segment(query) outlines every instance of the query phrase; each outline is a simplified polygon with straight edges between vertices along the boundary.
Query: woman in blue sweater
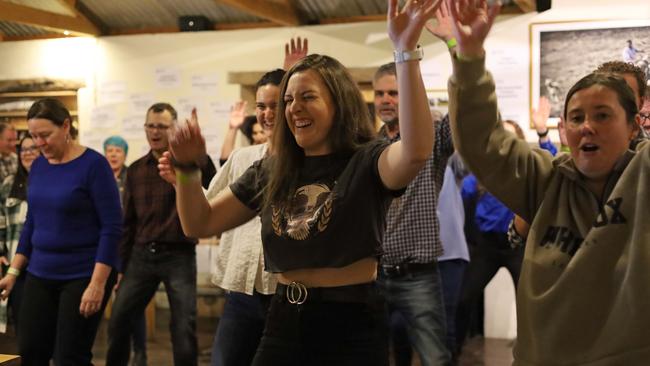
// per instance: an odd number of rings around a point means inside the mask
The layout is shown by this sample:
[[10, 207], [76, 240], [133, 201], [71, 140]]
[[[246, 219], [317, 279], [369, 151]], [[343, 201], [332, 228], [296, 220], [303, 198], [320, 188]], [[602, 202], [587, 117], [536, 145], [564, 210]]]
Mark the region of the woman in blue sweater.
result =
[[27, 115], [29, 131], [42, 154], [32, 165], [28, 190], [28, 208], [27, 219], [20, 238], [18, 248], [7, 274], [0, 282], [1, 297], [5, 298], [9, 295], [17, 277], [23, 269], [27, 271], [24, 291], [18, 331], [18, 343], [23, 365], [48, 365], [51, 358], [59, 365], [91, 365], [92, 355], [91, 351], [101, 316], [115, 281], [115, 267], [118, 260], [118, 241], [121, 235], [122, 219], [118, 190], [109, 164], [101, 154], [74, 141], [76, 134], [69, 112], [60, 101], [48, 98], [34, 102]]

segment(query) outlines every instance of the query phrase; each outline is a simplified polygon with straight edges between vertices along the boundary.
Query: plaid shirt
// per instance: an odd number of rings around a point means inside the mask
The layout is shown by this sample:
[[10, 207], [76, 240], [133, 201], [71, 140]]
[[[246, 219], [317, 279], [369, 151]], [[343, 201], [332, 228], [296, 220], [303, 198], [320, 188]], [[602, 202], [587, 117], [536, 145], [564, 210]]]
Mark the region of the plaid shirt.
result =
[[[438, 195], [442, 187], [447, 160], [454, 153], [448, 114], [442, 121], [435, 123], [435, 139], [433, 153], [416, 177], [408, 186], [403, 196], [394, 200], [387, 214], [387, 226], [384, 234], [383, 247], [384, 253], [381, 259], [382, 264], [391, 265], [396, 265], [404, 263], [433, 263], [443, 251], [440, 239], [440, 229], [437, 215]], [[392, 142], [399, 140], [399, 135], [390, 141]], [[381, 133], [386, 138], [385, 130]]]
[[[124, 208], [124, 229], [120, 249], [120, 255], [122, 262], [122, 272], [126, 269], [134, 245], [142, 245], [152, 242], [156, 242], [182, 246], [196, 244], [198, 240], [184, 236], [176, 207], [175, 188], [161, 178], [157, 166], [158, 162], [151, 151], [146, 155], [128, 166], [123, 200]], [[208, 182], [215, 173], [214, 164], [210, 163], [201, 168], [203, 180]]]
[[[4, 179], [0, 188], [0, 201], [5, 204], [0, 205], [0, 240], [2, 248], [0, 248], [0, 255], [6, 257], [9, 262], [13, 260], [23, 226], [26, 220], [27, 208], [27, 201], [12, 197], [8, 197], [11, 191], [14, 181], [15, 175], [10, 175]], [[7, 303], [1, 301], [0, 306], [0, 333], [5, 333], [7, 325]]]
[[0, 155], [0, 182], [3, 182], [6, 177], [16, 174], [18, 166], [18, 159], [16, 153], [11, 153], [7, 155]]

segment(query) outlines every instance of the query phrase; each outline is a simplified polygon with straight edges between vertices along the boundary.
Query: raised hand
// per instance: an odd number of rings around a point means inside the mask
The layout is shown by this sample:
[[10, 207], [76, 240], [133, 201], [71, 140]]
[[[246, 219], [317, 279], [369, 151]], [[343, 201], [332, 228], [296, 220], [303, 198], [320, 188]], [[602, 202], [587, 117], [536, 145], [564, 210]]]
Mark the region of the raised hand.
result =
[[388, 0], [388, 12], [387, 16], [388, 22], [388, 33], [396, 50], [412, 50], [416, 49], [418, 41], [424, 26], [441, 4], [442, 0], [408, 0], [400, 12], [397, 0]]
[[457, 50], [458, 54], [467, 57], [481, 57], [484, 53], [483, 45], [486, 38], [499, 11], [501, 6], [499, 2], [488, 7], [487, 0], [448, 0], [449, 12], [452, 18], [452, 29], [458, 43]]
[[[158, 165], [159, 175], [167, 182], [175, 186], [176, 180], [176, 173], [172, 165], [172, 156], [170, 152], [166, 150], [158, 160]], [[119, 276], [118, 278], [118, 284], [119, 282]]]
[[198, 119], [195, 107], [191, 114], [191, 118], [178, 126], [176, 126], [169, 131], [169, 147], [175, 161], [181, 164], [199, 164], [204, 158], [206, 154], [205, 140], [201, 133], [200, 127], [198, 123]]
[[534, 125], [538, 133], [543, 133], [547, 131], [547, 121], [550, 115], [551, 110], [551, 106], [549, 101], [547, 97], [542, 96], [539, 100], [539, 104], [537, 109], [533, 109], [531, 117]]
[[246, 112], [247, 102], [245, 101], [239, 101], [234, 104], [231, 107], [229, 126], [232, 129], [236, 129], [240, 127], [243, 123], [246, 116]]
[[449, 13], [449, 9], [447, 3], [443, 1], [439, 7], [435, 12], [435, 16], [436, 22], [435, 26], [428, 22], [425, 25], [426, 29], [433, 35], [442, 40], [446, 42], [454, 38], [452, 27], [452, 19]]
[[290, 43], [285, 43], [285, 56], [283, 68], [285, 70], [289, 70], [296, 62], [308, 55], [308, 41], [306, 37], [303, 41], [300, 37], [295, 38], [297, 39], [291, 38]]

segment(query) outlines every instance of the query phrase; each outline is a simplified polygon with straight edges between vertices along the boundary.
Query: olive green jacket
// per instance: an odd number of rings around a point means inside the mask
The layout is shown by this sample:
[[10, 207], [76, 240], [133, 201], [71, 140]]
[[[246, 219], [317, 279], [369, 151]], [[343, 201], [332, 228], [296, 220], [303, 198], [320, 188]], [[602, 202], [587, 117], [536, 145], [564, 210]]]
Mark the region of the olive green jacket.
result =
[[610, 176], [602, 197], [596, 197], [587, 187], [569, 154], [561, 154], [554, 158], [547, 152], [534, 148], [503, 129], [499, 119], [494, 81], [481, 60], [454, 61], [454, 74], [449, 82], [450, 114], [454, 144], [470, 169], [491, 193], [531, 224], [517, 294], [518, 335], [514, 351], [515, 365], [582, 365], [587, 366], [622, 365], [650, 365], [650, 221], [650, 144], [645, 140], [621, 157]]

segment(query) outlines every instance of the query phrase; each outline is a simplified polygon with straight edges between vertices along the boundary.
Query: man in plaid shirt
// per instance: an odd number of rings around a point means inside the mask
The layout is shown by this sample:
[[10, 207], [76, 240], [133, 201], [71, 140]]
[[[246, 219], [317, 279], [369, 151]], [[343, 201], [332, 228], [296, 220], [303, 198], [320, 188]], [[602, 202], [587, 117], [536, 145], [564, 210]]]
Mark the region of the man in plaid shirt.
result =
[[16, 132], [14, 128], [11, 124], [2, 121], [0, 124], [0, 183], [2, 183], [6, 177], [17, 174], [18, 160], [16, 152], [15, 154], [17, 141]]
[[[196, 277], [197, 273], [195, 247], [197, 240], [184, 235], [176, 207], [175, 188], [160, 176], [157, 166], [159, 157], [168, 149], [167, 131], [176, 123], [177, 114], [174, 108], [166, 103], [157, 103], [148, 108], [144, 130], [151, 149], [146, 155], [132, 163], [128, 168], [124, 194], [124, 228], [120, 251], [123, 276], [119, 282], [109, 326], [109, 348], [107, 354], [107, 365], [128, 365], [131, 334], [134, 324], [158, 289], [160, 282], [164, 283], [172, 314], [170, 324], [174, 365], [197, 365], [198, 353], [196, 331]], [[217, 170], [207, 155], [200, 165], [203, 187], [207, 187]]]
[[[441, 282], [436, 258], [443, 253], [439, 233], [439, 222], [436, 214], [438, 197], [443, 181], [446, 164], [449, 157], [454, 152], [448, 118], [446, 115], [442, 120], [435, 122], [435, 140], [434, 149], [428, 161], [414, 180], [410, 183], [402, 197], [394, 200], [387, 214], [387, 225], [383, 241], [383, 254], [378, 271], [378, 283], [384, 292], [391, 316], [396, 315], [404, 319], [409, 340], [418, 353], [423, 366], [434, 365], [446, 365], [450, 363], [450, 356], [445, 343], [446, 336], [444, 306], [442, 301]], [[386, 139], [392, 142], [399, 140], [398, 97], [395, 63], [390, 63], [380, 67], [376, 73], [373, 82], [375, 111], [384, 124], [380, 134]], [[401, 358], [410, 364], [410, 348], [408, 354], [401, 354], [399, 349], [395, 346], [399, 364]]]

